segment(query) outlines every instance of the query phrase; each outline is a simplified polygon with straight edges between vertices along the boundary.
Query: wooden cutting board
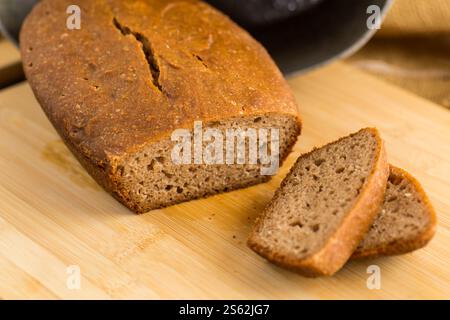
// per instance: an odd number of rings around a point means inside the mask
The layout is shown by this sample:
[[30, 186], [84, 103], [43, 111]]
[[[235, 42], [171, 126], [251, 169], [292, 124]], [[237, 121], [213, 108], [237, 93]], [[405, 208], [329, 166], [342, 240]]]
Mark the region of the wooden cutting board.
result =
[[[9, 298], [326, 298], [450, 298], [450, 113], [442, 108], [406, 92], [370, 77], [342, 64], [336, 64], [289, 81], [299, 102], [304, 122], [304, 132], [280, 174], [269, 183], [201, 200], [190, 202], [138, 216], [128, 211], [97, 186], [68, 152], [38, 106], [28, 85], [24, 83], [0, 93], [0, 298]], [[348, 263], [338, 274], [331, 278], [308, 279], [269, 264], [246, 247], [245, 242], [253, 221], [270, 199], [279, 182], [299, 154], [365, 126], [378, 126], [386, 142], [391, 162], [410, 171], [423, 183], [438, 213], [439, 226], [435, 237], [427, 248], [403, 256]], [[369, 265], [378, 265], [381, 271], [381, 290], [369, 290], [366, 284]], [[81, 286], [78, 290], [66, 285], [73, 275], [70, 267], [75, 265], [80, 268]]]

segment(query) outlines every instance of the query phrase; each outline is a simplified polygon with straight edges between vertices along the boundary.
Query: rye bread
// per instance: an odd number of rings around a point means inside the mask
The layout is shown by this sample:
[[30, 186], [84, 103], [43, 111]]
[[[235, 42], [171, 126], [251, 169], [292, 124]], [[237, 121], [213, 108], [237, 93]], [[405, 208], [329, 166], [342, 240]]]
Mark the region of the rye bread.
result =
[[352, 254], [374, 221], [384, 198], [389, 170], [383, 143], [376, 129], [367, 128], [301, 156], [283, 181], [272, 200], [258, 219], [248, 241], [249, 247], [262, 256], [277, 264], [294, 270], [306, 276], [332, 275], [342, 267]]
[[369, 231], [366, 235], [353, 254], [351, 258], [371, 258], [383, 255], [396, 255], [409, 252], [423, 247], [429, 242], [435, 233], [436, 223], [436, 214], [428, 198], [420, 184], [414, 177], [402, 169], [390, 165], [390, 175], [388, 181], [386, 193], [383, 205], [375, 221]]
[[[36, 97], [48, 117], [68, 147], [99, 184], [130, 209], [138, 213], [192, 199], [244, 187], [266, 181], [269, 177], [260, 174], [261, 164], [208, 165], [204, 164], [178, 165], [172, 162], [171, 155], [175, 142], [171, 142], [171, 134], [177, 129], [192, 130], [195, 121], [201, 121], [204, 129], [213, 127], [222, 131], [231, 128], [279, 129], [280, 162], [286, 157], [300, 132], [301, 124], [294, 98], [286, 82], [265, 49], [246, 32], [221, 13], [205, 3], [195, 0], [178, 1], [172, 0], [43, 0], [38, 3], [24, 22], [19, 39], [25, 73]], [[67, 10], [72, 4], [81, 8], [81, 30], [69, 30], [66, 26]]]

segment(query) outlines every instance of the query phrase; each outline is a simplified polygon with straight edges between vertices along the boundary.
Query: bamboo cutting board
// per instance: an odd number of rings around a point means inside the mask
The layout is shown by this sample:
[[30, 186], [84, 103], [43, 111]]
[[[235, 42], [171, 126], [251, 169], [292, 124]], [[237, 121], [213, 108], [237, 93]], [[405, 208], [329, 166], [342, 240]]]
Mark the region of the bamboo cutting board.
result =
[[[136, 216], [120, 205], [97, 186], [68, 152], [43, 114], [26, 83], [0, 93], [0, 298], [15, 298], [300, 298], [450, 298], [450, 113], [442, 108], [406, 92], [370, 77], [342, 64], [335, 64], [324, 69], [289, 80], [299, 102], [304, 123], [304, 131], [292, 154], [278, 176], [269, 183]], [[350, 263], [333, 278], [307, 279], [268, 263], [247, 248], [245, 242], [253, 220], [268, 202], [282, 177], [299, 154], [365, 126], [377, 126], [385, 139], [391, 162], [410, 171], [423, 183], [438, 213], [439, 225], [435, 239], [424, 249], [402, 256]], [[369, 265], [378, 265], [381, 271], [381, 289], [371, 291], [366, 284]], [[72, 265], [80, 267], [81, 281], [79, 290], [66, 285]]]

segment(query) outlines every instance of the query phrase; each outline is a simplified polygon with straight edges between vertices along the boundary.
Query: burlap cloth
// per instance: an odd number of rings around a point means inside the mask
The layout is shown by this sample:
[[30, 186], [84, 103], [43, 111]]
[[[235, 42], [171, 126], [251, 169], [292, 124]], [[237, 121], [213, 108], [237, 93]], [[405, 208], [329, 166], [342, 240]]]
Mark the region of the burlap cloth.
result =
[[444, 106], [450, 109], [450, 0], [396, 0], [386, 18], [381, 28], [374, 38], [363, 48], [351, 57], [346, 60], [361, 69], [383, 78], [388, 81]]

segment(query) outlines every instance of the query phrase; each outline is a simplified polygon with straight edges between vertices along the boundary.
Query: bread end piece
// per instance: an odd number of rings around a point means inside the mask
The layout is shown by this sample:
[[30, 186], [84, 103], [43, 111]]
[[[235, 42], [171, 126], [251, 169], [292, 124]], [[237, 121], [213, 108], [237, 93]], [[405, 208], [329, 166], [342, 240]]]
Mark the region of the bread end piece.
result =
[[421, 185], [414, 177], [404, 170], [391, 165], [387, 191], [384, 203], [378, 216], [368, 233], [353, 254], [351, 259], [374, 258], [380, 256], [397, 255], [407, 253], [422, 248], [431, 240], [435, 233], [437, 221], [435, 210]]

